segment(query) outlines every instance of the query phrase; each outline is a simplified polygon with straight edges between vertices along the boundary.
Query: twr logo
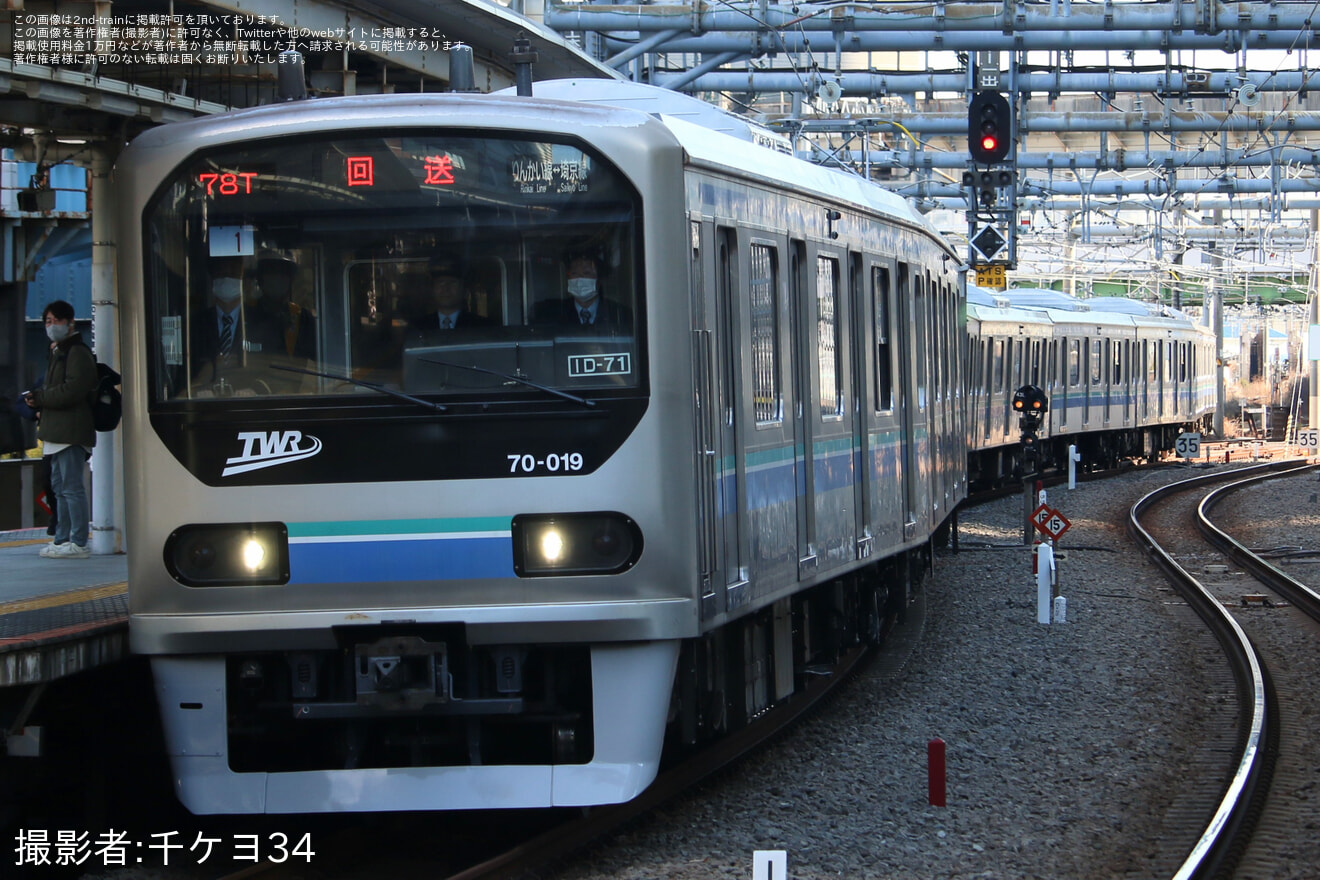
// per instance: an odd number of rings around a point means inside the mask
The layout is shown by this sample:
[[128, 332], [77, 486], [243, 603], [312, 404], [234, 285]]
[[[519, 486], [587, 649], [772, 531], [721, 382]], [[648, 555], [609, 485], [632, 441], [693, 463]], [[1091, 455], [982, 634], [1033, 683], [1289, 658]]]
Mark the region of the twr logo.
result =
[[310, 436], [305, 437], [300, 431], [270, 432], [239, 432], [236, 437], [244, 443], [243, 452], [238, 456], [228, 458], [221, 476], [228, 476], [308, 458], [320, 452], [322, 445], [320, 439]]

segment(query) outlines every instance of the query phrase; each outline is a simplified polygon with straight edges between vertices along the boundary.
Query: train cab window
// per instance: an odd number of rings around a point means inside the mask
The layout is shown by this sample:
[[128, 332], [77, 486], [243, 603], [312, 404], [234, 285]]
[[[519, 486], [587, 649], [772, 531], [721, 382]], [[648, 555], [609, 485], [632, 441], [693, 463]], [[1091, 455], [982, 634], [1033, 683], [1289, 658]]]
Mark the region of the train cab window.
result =
[[872, 267], [871, 279], [874, 307], [875, 341], [876, 346], [875, 411], [890, 411], [893, 407], [893, 380], [891, 334], [891, 296], [889, 270], [881, 267]]
[[751, 247], [751, 261], [749, 282], [751, 338], [755, 419], [758, 424], [769, 424], [782, 421], [782, 403], [777, 250], [773, 247], [754, 243]]
[[553, 142], [510, 135], [387, 133], [256, 141], [205, 151], [169, 179], [144, 211], [147, 245], [144, 284], [148, 330], [159, 342], [148, 367], [153, 403], [251, 396], [328, 395], [349, 403], [386, 394], [545, 398], [531, 383], [569, 392], [624, 392], [644, 386], [640, 197], [630, 182], [608, 162], [568, 138]]
[[839, 263], [837, 259], [818, 255], [817, 261], [816, 282], [818, 387], [820, 414], [823, 419], [836, 419], [842, 416], [842, 378], [839, 315]]

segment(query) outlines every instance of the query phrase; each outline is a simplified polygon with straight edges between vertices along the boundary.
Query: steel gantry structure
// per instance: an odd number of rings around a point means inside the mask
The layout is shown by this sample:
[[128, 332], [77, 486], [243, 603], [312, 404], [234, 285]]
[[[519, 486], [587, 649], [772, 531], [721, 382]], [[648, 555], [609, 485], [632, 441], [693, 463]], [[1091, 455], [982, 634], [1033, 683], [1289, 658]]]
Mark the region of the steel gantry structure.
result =
[[[1315, 251], [1315, 217], [1319, 204], [1320, 73], [1309, 64], [1320, 24], [1316, 0], [1224, 3], [1213, 0], [932, 2], [771, 3], [766, 0], [696, 0], [685, 4], [560, 3], [543, 6], [544, 21], [629, 78], [706, 97], [752, 115], [791, 136], [799, 153], [849, 167], [898, 191], [931, 214], [977, 209], [977, 190], [968, 186], [968, 102], [979, 86], [977, 72], [994, 74], [1013, 107], [1012, 186], [999, 195], [1005, 236], [1012, 240], [1030, 219], [1046, 265], [1055, 263], [1062, 237], [1069, 252], [1094, 246], [1100, 254], [1122, 241], [1122, 263], [1131, 265], [1133, 246], [1144, 242], [1149, 265], [1178, 265], [1185, 276], [1199, 262], [1220, 272], [1235, 254], [1303, 277]], [[529, 15], [543, 11], [534, 0], [522, 0]]]

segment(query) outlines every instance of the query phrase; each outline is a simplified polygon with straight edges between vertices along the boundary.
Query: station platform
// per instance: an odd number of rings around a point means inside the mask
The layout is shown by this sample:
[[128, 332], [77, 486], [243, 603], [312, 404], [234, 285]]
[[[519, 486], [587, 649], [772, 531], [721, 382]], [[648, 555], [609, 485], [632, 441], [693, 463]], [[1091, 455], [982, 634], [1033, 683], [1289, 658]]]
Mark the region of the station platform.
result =
[[127, 556], [122, 554], [75, 559], [43, 558], [38, 555], [42, 545], [50, 542], [44, 528], [0, 532], [0, 688], [42, 684], [95, 667], [118, 662], [128, 655]]

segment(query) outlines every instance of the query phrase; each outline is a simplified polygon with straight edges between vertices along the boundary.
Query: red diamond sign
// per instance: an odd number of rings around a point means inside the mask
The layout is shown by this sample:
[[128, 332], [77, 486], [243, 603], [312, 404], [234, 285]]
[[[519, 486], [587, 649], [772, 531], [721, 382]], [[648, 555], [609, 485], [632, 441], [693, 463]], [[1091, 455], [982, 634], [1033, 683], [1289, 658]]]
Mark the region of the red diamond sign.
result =
[[1034, 510], [1031, 519], [1033, 526], [1039, 531], [1051, 538], [1057, 540], [1070, 529], [1071, 523], [1063, 514], [1050, 508], [1046, 504], [1042, 504]]

